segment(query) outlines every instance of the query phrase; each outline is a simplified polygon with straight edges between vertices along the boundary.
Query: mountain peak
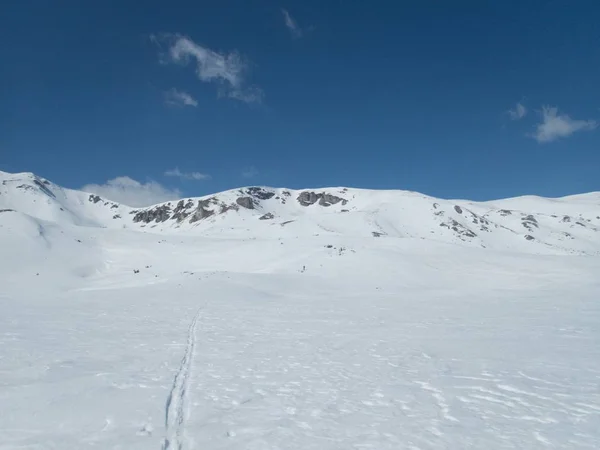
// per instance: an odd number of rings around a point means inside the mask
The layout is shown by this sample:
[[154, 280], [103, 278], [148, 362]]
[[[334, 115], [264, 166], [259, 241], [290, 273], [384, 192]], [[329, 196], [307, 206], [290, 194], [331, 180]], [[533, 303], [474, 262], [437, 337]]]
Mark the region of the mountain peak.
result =
[[42, 220], [67, 225], [120, 228], [158, 233], [189, 233], [250, 238], [261, 237], [275, 238], [323, 235], [376, 237], [393, 239], [414, 238], [445, 242], [466, 246], [533, 253], [600, 254], [600, 205], [597, 192], [554, 199], [529, 196], [486, 202], [438, 199], [410, 191], [379, 191], [343, 187], [296, 190], [261, 186], [249, 186], [200, 197], [190, 197], [142, 208], [133, 208], [105, 199], [98, 195], [63, 188], [31, 173], [10, 174], [0, 173], [0, 210], [12, 210]]

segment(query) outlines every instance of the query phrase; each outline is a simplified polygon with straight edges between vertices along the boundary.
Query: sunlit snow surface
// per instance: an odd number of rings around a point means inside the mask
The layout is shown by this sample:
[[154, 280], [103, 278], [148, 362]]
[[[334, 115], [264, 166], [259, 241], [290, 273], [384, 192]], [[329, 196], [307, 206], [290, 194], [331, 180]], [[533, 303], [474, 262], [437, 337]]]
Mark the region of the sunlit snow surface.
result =
[[270, 237], [266, 234], [203, 237], [183, 234], [156, 234], [51, 222], [15, 212], [0, 212], [0, 449], [229, 449], [233, 450], [452, 449], [567, 449], [600, 448], [600, 258], [592, 256], [542, 255], [474, 248], [413, 238], [330, 236]]

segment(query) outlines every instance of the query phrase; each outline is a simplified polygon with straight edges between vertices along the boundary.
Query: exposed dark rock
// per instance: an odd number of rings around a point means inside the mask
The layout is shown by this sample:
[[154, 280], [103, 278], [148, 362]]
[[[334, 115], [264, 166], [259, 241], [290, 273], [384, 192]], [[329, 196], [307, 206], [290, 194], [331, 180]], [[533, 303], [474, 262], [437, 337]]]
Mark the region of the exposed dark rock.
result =
[[347, 204], [347, 200], [341, 198], [330, 194], [324, 193], [320, 193], [318, 194], [314, 192], [305, 191], [300, 193], [297, 199], [299, 203], [303, 206], [310, 206], [319, 201], [319, 205], [328, 207], [328, 206], [342, 202], [342, 206], [343, 205]]
[[345, 213], [350, 211], [347, 209], [342, 209], [340, 212]]
[[574, 223], [577, 223], [575, 224], [582, 226], [582, 227], [586, 227], [586, 225], [581, 222], [578, 221]]
[[140, 212], [136, 213], [133, 219], [134, 222], [142, 222], [147, 223], [154, 222], [158, 223], [166, 221], [170, 218], [171, 208], [167, 205], [161, 205], [148, 210], [138, 211]]
[[55, 198], [56, 198], [55, 194], [45, 185], [50, 183], [44, 183], [39, 180], [37, 178], [33, 180], [34, 184], [35, 184], [39, 187], [41, 191], [50, 197]]
[[101, 198], [97, 195], [90, 194], [89, 199], [88, 199], [90, 202], [97, 203], [101, 201]]
[[15, 210], [10, 209], [0, 209], [0, 213], [7, 212], [11, 212]]
[[118, 204], [114, 204], [114, 202], [111, 206], [111, 209], [115, 209], [118, 208], [119, 205]]
[[436, 209], [440, 206], [439, 205], [438, 203], [433, 203], [433, 208]]
[[291, 194], [289, 191], [283, 191], [282, 194], [283, 195], [288, 197], [292, 195]]
[[294, 220], [291, 220], [283, 222], [279, 225], [284, 226], [290, 223], [294, 222]]
[[206, 209], [211, 203], [212, 198], [203, 200], [199, 200], [197, 207], [190, 220], [190, 223], [193, 223], [211, 216], [214, 215], [214, 211]]
[[378, 232], [373, 231], [372, 233], [373, 237], [380, 237], [384, 235], [384, 233]]
[[190, 212], [186, 211], [191, 208], [195, 205], [191, 199], [186, 202], [184, 200], [180, 200], [174, 210], [171, 219], [175, 220], [178, 222], [182, 222], [185, 218], [189, 216]]
[[511, 215], [512, 215], [512, 212], [509, 210], [508, 210], [503, 209], [499, 210], [500, 215], [504, 216]]
[[305, 191], [300, 193], [297, 199], [299, 203], [303, 206], [309, 206], [317, 202], [319, 198], [316, 193], [312, 192], [307, 192]]
[[237, 211], [239, 210], [239, 208], [237, 204], [229, 204], [231, 205], [222, 204], [220, 209], [220, 213], [222, 214], [227, 212], [228, 211], [232, 210]]
[[455, 220], [450, 220], [450, 224], [441, 222], [439, 225], [446, 228], [450, 229], [459, 235], [462, 240], [462, 237], [472, 238], [478, 236], [474, 232], [469, 229]]
[[253, 197], [239, 197], [236, 199], [236, 203], [241, 206], [247, 209], [254, 209], [254, 202], [252, 198]]
[[250, 187], [246, 189], [246, 193], [253, 197], [258, 199], [261, 200], [267, 200], [271, 198], [276, 194], [273, 192], [268, 191], [260, 187]]
[[530, 241], [536, 239], [533, 236], [529, 235], [525, 235], [525, 239]]
[[115, 214], [113, 217], [113, 219], [117, 219], [122, 217], [118, 214]]
[[265, 214], [260, 217], [259, 216], [259, 220], [270, 220], [274, 218], [274, 215], [272, 213], [268, 213], [266, 214]]
[[532, 215], [528, 215], [522, 219], [522, 225], [529, 230], [531, 230], [534, 228], [539, 228], [538, 222], [537, 222], [536, 218]]
[[458, 214], [462, 214], [463, 212], [462, 208], [457, 205], [456, 206], [455, 204], [454, 209]]
[[490, 225], [489, 221], [484, 217], [482, 216], [478, 216], [473, 213], [471, 213], [474, 218], [478, 219], [481, 224]]
[[336, 204], [340, 202], [344, 205], [348, 202], [347, 201], [339, 197], [329, 194], [324, 193], [326, 194], [321, 194], [322, 196], [320, 199], [319, 204], [322, 206], [329, 206], [333, 204]]
[[564, 216], [562, 220], [562, 222], [569, 223], [567, 222], [571, 222], [571, 217], [569, 216]]

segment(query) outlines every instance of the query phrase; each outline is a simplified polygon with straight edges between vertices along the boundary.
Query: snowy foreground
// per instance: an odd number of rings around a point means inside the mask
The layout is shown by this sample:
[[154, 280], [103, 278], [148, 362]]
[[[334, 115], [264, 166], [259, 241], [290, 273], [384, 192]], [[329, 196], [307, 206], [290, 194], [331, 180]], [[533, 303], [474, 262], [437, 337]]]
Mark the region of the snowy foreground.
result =
[[301, 191], [253, 187], [136, 210], [86, 193], [64, 189], [33, 174], [0, 174], [0, 449], [324, 450], [369, 449], [599, 449], [600, 437], [600, 193], [557, 199], [525, 197], [488, 203], [442, 200], [400, 191], [365, 191], [348, 189]]
[[[3, 283], [0, 293], [0, 449], [386, 449], [599, 448], [600, 442], [600, 261], [596, 257], [519, 255], [409, 239], [354, 240], [341, 237], [276, 240], [235, 240], [155, 235], [129, 231], [74, 228], [53, 230], [50, 226], [43, 232], [49, 248], [29, 249], [13, 235], [1, 234]], [[41, 255], [23, 266], [28, 251]]]

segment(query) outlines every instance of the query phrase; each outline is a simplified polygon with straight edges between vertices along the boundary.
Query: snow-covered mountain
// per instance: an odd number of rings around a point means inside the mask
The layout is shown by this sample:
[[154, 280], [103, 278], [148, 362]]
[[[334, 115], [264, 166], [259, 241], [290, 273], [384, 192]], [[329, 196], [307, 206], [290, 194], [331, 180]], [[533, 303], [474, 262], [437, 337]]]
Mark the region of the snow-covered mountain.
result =
[[420, 449], [597, 448], [600, 441], [600, 326], [600, 232], [600, 194], [594, 193], [558, 199], [523, 197], [482, 203], [437, 199], [411, 192], [334, 188], [297, 190], [250, 187], [136, 209], [87, 193], [65, 189], [33, 174], [0, 174], [0, 449], [206, 449], [257, 450]]
[[352, 237], [395, 238], [417, 238], [467, 246], [524, 252], [557, 254], [568, 253], [600, 255], [600, 192], [553, 199], [529, 196], [486, 202], [474, 202], [466, 200], [444, 200], [409, 191], [383, 191], [346, 188], [328, 188], [297, 190], [262, 187], [246, 187], [197, 198], [187, 198], [143, 208], [133, 208], [102, 198], [97, 195], [63, 188], [31, 173], [12, 174], [0, 172], [0, 211], [19, 213], [48, 222], [89, 227], [123, 228], [161, 233], [190, 233], [211, 236], [278, 238], [334, 235]]

